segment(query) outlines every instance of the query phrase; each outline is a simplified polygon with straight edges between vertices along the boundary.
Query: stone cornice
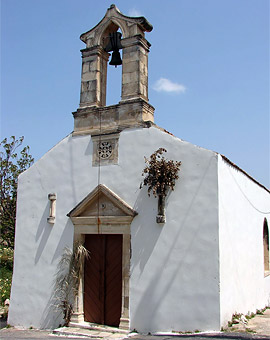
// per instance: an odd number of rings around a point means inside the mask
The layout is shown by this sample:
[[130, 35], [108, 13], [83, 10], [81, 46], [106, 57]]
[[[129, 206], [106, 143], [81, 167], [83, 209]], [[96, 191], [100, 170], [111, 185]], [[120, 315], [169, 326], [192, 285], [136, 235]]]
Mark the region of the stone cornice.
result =
[[154, 122], [154, 107], [142, 99], [141, 98], [123, 101], [116, 105], [101, 107], [94, 106], [88, 107], [88, 106], [79, 108], [77, 111], [73, 112], [74, 120], [74, 130], [73, 135], [88, 134], [100, 134], [111, 133], [125, 129], [145, 125], [146, 122]]

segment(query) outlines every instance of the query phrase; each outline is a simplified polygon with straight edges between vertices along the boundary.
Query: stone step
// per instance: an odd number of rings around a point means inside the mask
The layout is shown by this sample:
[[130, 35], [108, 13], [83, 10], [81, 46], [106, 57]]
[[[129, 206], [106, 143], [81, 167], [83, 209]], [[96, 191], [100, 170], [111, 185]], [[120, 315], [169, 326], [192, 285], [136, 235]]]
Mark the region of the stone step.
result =
[[83, 328], [84, 329], [95, 330], [105, 332], [116, 333], [125, 334], [129, 334], [130, 332], [129, 330], [121, 329], [114, 327], [103, 325], [87, 322], [77, 323], [73, 322], [70, 322], [69, 327]]
[[113, 327], [109, 327], [101, 325], [92, 325], [94, 324], [89, 325], [88, 323], [84, 324], [77, 324], [80, 326], [75, 326], [73, 322], [69, 327], [63, 327], [53, 330], [53, 334], [65, 336], [88, 337], [92, 339], [98, 340], [101, 339], [122, 339], [127, 337], [129, 333], [128, 331], [123, 331]]

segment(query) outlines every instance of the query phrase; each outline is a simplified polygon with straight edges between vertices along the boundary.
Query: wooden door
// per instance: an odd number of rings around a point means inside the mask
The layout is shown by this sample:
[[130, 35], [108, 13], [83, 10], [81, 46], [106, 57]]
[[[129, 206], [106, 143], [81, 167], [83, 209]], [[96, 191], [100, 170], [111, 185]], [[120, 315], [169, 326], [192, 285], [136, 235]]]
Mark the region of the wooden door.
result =
[[90, 258], [85, 262], [84, 283], [84, 315], [85, 321], [119, 327], [121, 314], [122, 296], [122, 235], [85, 235], [85, 247], [90, 251]]

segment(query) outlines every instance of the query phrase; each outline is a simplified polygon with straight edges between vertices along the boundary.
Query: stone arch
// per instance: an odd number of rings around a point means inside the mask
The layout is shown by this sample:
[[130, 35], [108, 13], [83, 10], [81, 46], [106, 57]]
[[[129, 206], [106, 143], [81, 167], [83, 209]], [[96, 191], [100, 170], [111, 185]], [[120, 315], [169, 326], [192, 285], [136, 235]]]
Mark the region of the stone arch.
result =
[[128, 37], [128, 29], [126, 25], [120, 20], [118, 20], [115, 18], [112, 19], [106, 22], [99, 33], [96, 38], [96, 44], [105, 47], [104, 44], [104, 38], [109, 35], [109, 33], [115, 32], [119, 29], [120, 29], [122, 34], [122, 38], [124, 38]]
[[[100, 72], [103, 76], [103, 80], [102, 89], [104, 100], [103, 105], [108, 105], [117, 103], [121, 99], [122, 75], [122, 65], [117, 67], [121, 69], [114, 70], [114, 67], [108, 64], [111, 59], [111, 56], [105, 61], [107, 62], [100, 63]], [[110, 40], [109, 35], [114, 32], [120, 31], [123, 39], [124, 34], [125, 35], [124, 31], [123, 26], [118, 20], [108, 20], [102, 27], [98, 33], [96, 43], [104, 50]], [[114, 96], [112, 103], [108, 103], [108, 98], [112, 93], [116, 88], [119, 92], [119, 94]], [[113, 83], [111, 83], [114, 76], [116, 72], [117, 76]], [[111, 55], [112, 56], [112, 52], [109, 52]], [[120, 55], [122, 53], [120, 49]]]
[[269, 260], [269, 230], [268, 225], [266, 217], [264, 220], [263, 227], [263, 239], [264, 257], [264, 271], [265, 273], [269, 273], [270, 269]]

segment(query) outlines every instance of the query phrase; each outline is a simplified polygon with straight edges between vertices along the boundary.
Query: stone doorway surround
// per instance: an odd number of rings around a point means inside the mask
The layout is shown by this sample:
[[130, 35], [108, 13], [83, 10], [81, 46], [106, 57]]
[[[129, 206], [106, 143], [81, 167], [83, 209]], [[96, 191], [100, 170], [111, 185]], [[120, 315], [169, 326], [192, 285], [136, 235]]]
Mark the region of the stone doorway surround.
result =
[[[129, 288], [130, 266], [130, 225], [137, 212], [133, 209], [117, 195], [103, 184], [100, 184], [89, 194], [74, 208], [68, 214], [74, 225], [74, 242], [79, 241], [82, 245], [86, 234], [123, 234], [122, 275], [122, 303], [120, 323], [119, 328], [124, 329], [129, 329]], [[71, 319], [71, 323], [84, 323], [84, 310], [83, 306], [84, 300], [83, 295], [84, 289], [83, 285], [84, 281], [82, 278], [77, 299], [74, 305], [74, 312]]]

